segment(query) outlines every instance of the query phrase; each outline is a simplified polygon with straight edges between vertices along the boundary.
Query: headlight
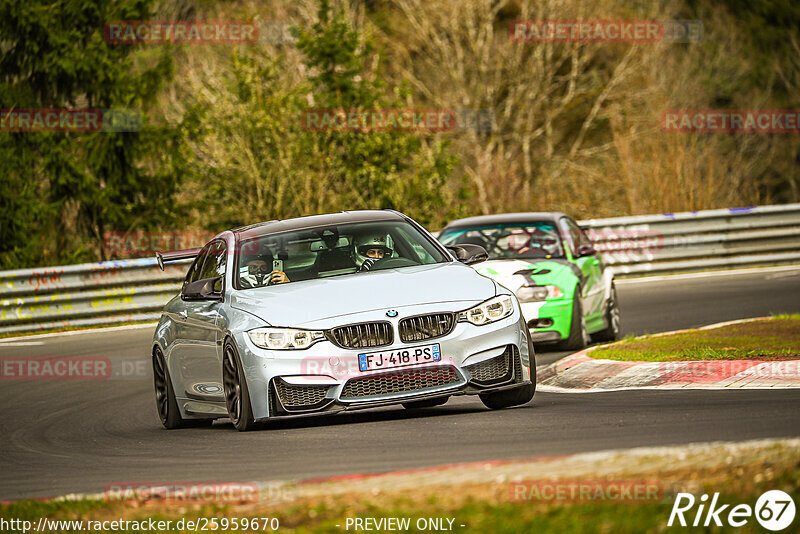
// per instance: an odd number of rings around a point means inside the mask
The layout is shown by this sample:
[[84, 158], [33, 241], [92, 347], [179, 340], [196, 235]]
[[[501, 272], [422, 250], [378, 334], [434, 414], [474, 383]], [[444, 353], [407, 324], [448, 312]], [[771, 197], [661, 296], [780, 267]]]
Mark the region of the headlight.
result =
[[304, 349], [309, 347], [318, 341], [325, 338], [323, 331], [313, 331], [296, 329], [278, 328], [258, 328], [247, 332], [252, 342], [259, 347], [272, 350]]
[[460, 312], [459, 317], [459, 321], [466, 321], [476, 325], [482, 325], [494, 322], [505, 318], [509, 316], [513, 313], [513, 306], [512, 297], [508, 295], [500, 295], [484, 302], [470, 309]]
[[552, 285], [545, 285], [543, 286], [524, 286], [517, 289], [515, 293], [520, 302], [528, 302], [541, 301], [563, 297], [563, 292], [558, 286]]

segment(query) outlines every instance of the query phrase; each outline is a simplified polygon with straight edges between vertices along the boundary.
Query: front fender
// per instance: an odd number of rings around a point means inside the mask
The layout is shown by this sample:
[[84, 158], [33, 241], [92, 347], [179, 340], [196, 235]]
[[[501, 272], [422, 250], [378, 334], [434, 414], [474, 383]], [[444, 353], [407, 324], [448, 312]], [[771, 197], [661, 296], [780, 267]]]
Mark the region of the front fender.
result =
[[611, 296], [611, 291], [614, 284], [614, 275], [611, 269], [606, 268], [603, 272], [601, 282], [603, 286], [604, 294], [604, 309], [606, 303], [610, 300]]
[[254, 419], [259, 420], [268, 417], [268, 389], [264, 371], [270, 359], [255, 354], [250, 348], [252, 345], [248, 337], [247, 331], [257, 328], [268, 326], [262, 319], [246, 311], [226, 306], [220, 314], [221, 327], [224, 333], [223, 344], [229, 339], [233, 342], [237, 350], [245, 377]]
[[176, 340], [174, 323], [167, 313], [162, 314], [154, 331], [152, 342], [152, 347], [151, 352], [156, 346], [160, 347], [166, 358], [168, 358], [170, 348], [175, 341]]

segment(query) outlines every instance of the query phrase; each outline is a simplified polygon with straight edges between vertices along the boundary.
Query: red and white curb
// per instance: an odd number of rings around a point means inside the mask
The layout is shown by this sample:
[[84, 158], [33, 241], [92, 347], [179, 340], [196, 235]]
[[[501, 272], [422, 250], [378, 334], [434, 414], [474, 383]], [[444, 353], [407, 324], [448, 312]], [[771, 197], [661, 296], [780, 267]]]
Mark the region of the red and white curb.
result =
[[[599, 346], [586, 349], [555, 362], [538, 373], [536, 390], [548, 392], [599, 392], [638, 389], [747, 389], [800, 388], [800, 360], [765, 361], [755, 360], [721, 360], [654, 362], [619, 361], [592, 358], [588, 355]], [[703, 330], [737, 323], [742, 321], [732, 321], [706, 326]], [[667, 335], [685, 330], [657, 334]]]

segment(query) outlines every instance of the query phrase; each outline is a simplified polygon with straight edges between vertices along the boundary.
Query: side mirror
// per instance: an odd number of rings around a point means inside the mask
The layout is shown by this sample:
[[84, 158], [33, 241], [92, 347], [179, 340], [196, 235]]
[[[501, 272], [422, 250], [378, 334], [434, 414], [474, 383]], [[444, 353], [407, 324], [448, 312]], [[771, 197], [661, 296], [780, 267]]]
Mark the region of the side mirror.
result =
[[575, 256], [578, 258], [597, 255], [596, 249], [591, 245], [582, 245], [577, 248]]
[[458, 261], [467, 265], [471, 265], [479, 263], [488, 259], [488, 253], [484, 248], [478, 245], [470, 244], [463, 244], [459, 245], [450, 245], [445, 247], [452, 252]]
[[218, 283], [221, 287], [222, 277], [218, 277], [203, 279], [187, 284], [182, 291], [182, 299], [191, 301], [198, 300], [222, 300], [221, 292], [215, 288]]

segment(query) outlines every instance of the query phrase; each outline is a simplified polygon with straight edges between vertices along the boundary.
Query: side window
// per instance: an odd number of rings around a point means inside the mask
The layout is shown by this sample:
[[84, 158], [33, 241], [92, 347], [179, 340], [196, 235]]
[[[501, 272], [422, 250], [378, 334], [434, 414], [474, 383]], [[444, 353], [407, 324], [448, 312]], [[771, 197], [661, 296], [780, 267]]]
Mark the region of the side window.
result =
[[420, 262], [425, 264], [434, 263], [435, 261], [431, 255], [423, 248], [421, 244], [416, 243], [412, 243], [411, 246]]
[[[226, 266], [226, 243], [221, 240], [212, 242], [209, 246], [208, 252], [204, 260], [202, 268], [197, 279], [203, 279], [214, 278], [220, 276], [224, 278]], [[222, 291], [222, 279], [215, 286], [215, 291]]]
[[592, 242], [584, 231], [585, 230], [581, 229], [575, 221], [571, 219], [567, 219], [568, 223], [572, 229], [572, 231], [576, 237], [578, 247], [585, 245], [591, 246]]
[[580, 230], [575, 231], [576, 227], [572, 227], [569, 220], [566, 218], [561, 218], [558, 224], [561, 235], [566, 247], [570, 252], [573, 257], [579, 244], [579, 239]]
[[424, 264], [435, 263], [434, 259], [431, 255], [425, 248], [422, 243], [409, 237], [408, 233], [403, 229], [397, 229], [388, 235], [388, 244], [393, 250], [393, 257], [408, 257], [417, 262]]
[[573, 253], [578, 248], [585, 245], [592, 246], [591, 240], [587, 235], [577, 224], [574, 220], [566, 218], [562, 219], [567, 229], [567, 233], [571, 241], [571, 245]]
[[200, 279], [199, 275], [204, 261], [208, 253], [209, 248], [210, 244], [204, 247], [195, 259], [188, 271], [183, 285], [185, 286], [190, 283]]
[[581, 244], [592, 246], [594, 246], [592, 241], [589, 237], [587, 233], [582, 229], [580, 229], [581, 240]]

